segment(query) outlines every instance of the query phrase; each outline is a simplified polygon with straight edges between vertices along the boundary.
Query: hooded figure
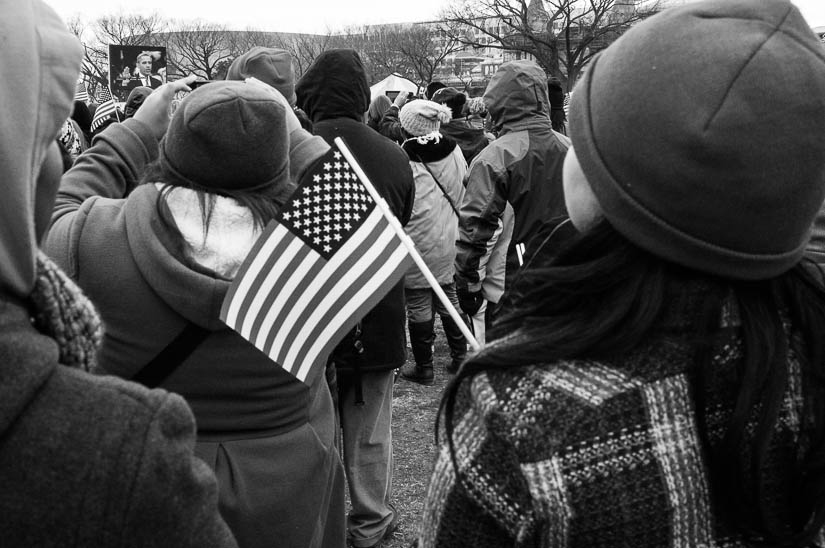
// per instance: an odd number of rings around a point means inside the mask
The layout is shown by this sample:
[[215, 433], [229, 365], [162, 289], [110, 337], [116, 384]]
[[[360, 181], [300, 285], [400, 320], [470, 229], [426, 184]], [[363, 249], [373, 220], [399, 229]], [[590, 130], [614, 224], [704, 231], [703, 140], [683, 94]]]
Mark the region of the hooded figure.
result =
[[133, 117], [106, 130], [62, 179], [46, 246], [50, 254], [71, 274], [97, 304], [107, 328], [100, 353], [102, 372], [168, 389], [184, 397], [192, 407], [199, 428], [195, 454], [215, 471], [218, 481], [220, 511], [241, 546], [249, 548], [278, 545], [323, 548], [344, 547], [344, 479], [342, 465], [335, 447], [335, 416], [329, 391], [323, 379], [304, 384], [219, 320], [221, 306], [232, 281], [267, 222], [278, 212], [277, 199], [292, 184], [289, 135], [301, 128], [283, 95], [266, 85], [225, 80], [197, 88], [182, 100], [167, 126], [150, 127], [143, 121], [161, 115], [149, 109], [157, 90]]
[[509, 284], [518, 268], [527, 261], [533, 248], [528, 244], [546, 222], [556, 226], [567, 218], [562, 186], [562, 166], [570, 140], [552, 130], [546, 75], [538, 65], [531, 61], [512, 61], [502, 65], [489, 83], [484, 98], [495, 132], [500, 136], [482, 151], [471, 165], [467, 177], [467, 189], [461, 206], [457, 247], [456, 270], [457, 291], [463, 310], [472, 317], [482, 304], [481, 283], [484, 269], [483, 260], [508, 203], [512, 206], [514, 218], [513, 231], [507, 254], [505, 286]]
[[70, 112], [82, 54], [81, 46], [49, 7], [37, 0], [1, 0], [0, 38], [6, 46], [0, 52], [2, 123], [0, 127], [0, 164], [3, 198], [0, 202], [0, 400], [0, 524], [4, 546], [237, 546], [217, 511], [215, 478], [203, 462], [193, 456], [195, 426], [191, 412], [181, 397], [110, 377], [95, 377], [82, 370], [92, 368], [101, 333], [99, 318], [87, 298], [50, 260], [38, 252], [38, 243], [47, 227], [62, 170], [55, 136]]
[[[337, 370], [340, 420], [343, 431], [343, 450], [353, 509], [347, 519], [348, 535], [354, 547], [363, 548], [374, 546], [396, 529], [398, 516], [391, 503], [392, 462], [391, 413], [394, 370], [405, 362], [405, 331], [404, 282], [400, 281], [364, 318], [359, 327], [333, 351], [332, 361]], [[336, 49], [322, 52], [296, 85], [298, 106], [310, 115], [315, 133], [330, 142], [336, 137], [342, 137], [373, 184], [403, 225], [410, 219], [414, 196], [413, 176], [406, 156], [400, 147], [368, 127], [363, 120], [369, 105], [370, 92], [364, 67], [356, 51], [347, 49]]]

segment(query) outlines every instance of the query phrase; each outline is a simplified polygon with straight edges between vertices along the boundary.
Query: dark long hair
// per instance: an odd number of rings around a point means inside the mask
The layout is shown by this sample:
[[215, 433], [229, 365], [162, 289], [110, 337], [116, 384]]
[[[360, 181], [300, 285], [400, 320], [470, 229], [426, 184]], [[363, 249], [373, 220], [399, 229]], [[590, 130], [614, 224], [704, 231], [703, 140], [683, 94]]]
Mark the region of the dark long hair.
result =
[[[539, 248], [528, 268], [522, 270], [505, 299], [499, 317], [489, 334], [491, 343], [466, 362], [444, 392], [437, 421], [436, 436], [442, 420], [458, 482], [465, 480], [456, 463], [453, 435], [456, 406], [464, 384], [480, 373], [567, 359], [611, 359], [624, 356], [644, 343], [674, 306], [687, 317], [695, 361], [691, 374], [698, 427], [710, 473], [711, 494], [723, 529], [754, 542], [786, 547], [809, 545], [825, 521], [825, 295], [820, 272], [802, 263], [775, 279], [751, 282], [724, 279], [687, 269], [658, 258], [638, 248], [604, 222], [574, 237], [553, 255]], [[792, 441], [799, 449], [784, 470], [791, 484], [769, 484], [765, 465], [789, 381], [788, 352], [798, 357], [802, 390], [799, 439]], [[720, 339], [720, 318], [732, 301], [742, 324], [736, 336], [741, 343], [741, 356], [723, 404], [732, 410], [720, 426], [712, 405], [719, 399], [718, 372], [712, 367]], [[791, 508], [776, 508], [778, 501]]]
[[232, 198], [240, 205], [250, 210], [256, 227], [262, 229], [276, 216], [279, 210], [278, 202], [284, 189], [275, 187], [249, 191], [234, 191], [207, 189], [194, 186], [189, 182], [181, 180], [170, 170], [166, 169], [163, 161], [157, 160], [147, 166], [141, 179], [141, 183], [159, 183], [163, 185], [156, 205], [160, 220], [170, 229], [177, 232], [176, 224], [172, 222], [167, 203], [168, 194], [176, 187], [188, 188], [196, 193], [199, 203], [205, 236], [208, 232], [209, 226], [214, 209], [217, 195]]

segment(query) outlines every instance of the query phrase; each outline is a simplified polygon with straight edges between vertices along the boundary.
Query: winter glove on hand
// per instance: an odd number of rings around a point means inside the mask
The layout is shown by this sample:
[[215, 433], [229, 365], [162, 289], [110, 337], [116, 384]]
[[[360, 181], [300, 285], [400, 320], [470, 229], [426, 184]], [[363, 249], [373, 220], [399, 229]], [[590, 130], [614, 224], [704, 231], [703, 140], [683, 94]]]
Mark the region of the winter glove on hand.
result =
[[460, 282], [456, 284], [456, 289], [460, 307], [462, 311], [472, 317], [478, 312], [484, 302], [484, 298], [481, 291], [471, 291], [466, 284]]

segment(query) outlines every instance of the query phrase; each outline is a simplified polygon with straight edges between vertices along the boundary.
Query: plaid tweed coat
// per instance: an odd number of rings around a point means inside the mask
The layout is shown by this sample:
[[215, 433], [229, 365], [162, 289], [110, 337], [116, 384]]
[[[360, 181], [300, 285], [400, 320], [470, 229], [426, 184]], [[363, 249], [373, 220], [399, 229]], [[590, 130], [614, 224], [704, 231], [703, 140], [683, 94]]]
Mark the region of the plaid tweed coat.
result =
[[[718, 523], [711, 500], [708, 473], [697, 425], [691, 375], [696, 349], [690, 344], [691, 325], [680, 317], [681, 304], [675, 304], [646, 345], [621, 359], [605, 361], [566, 361], [479, 374], [462, 386], [454, 414], [456, 459], [465, 481], [458, 485], [444, 436], [428, 492], [418, 540], [418, 548], [542, 546], [553, 547], [723, 547], [746, 546]], [[710, 444], [719, 441], [731, 411], [729, 407], [737, 384], [733, 372], [741, 357], [735, 311], [726, 306], [714, 350], [707, 419]], [[797, 451], [801, 395], [799, 365], [794, 351], [787, 360], [791, 377], [768, 456], [769, 486], [788, 485], [784, 472]], [[780, 518], [788, 515], [790, 504], [787, 489], [777, 489], [770, 510]]]

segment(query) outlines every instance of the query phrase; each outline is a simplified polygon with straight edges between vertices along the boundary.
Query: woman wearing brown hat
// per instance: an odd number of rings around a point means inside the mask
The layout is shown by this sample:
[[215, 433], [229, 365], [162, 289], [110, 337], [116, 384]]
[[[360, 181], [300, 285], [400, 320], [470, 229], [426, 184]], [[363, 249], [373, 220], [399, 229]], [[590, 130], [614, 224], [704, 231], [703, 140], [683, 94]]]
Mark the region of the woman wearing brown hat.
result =
[[331, 397], [323, 378], [309, 386], [299, 381], [218, 320], [221, 304], [233, 279], [264, 225], [276, 214], [278, 201], [292, 184], [290, 179], [289, 134], [302, 129], [285, 99], [273, 88], [239, 81], [213, 82], [190, 93], [180, 104], [169, 122], [166, 109], [156, 109], [158, 132], [143, 123], [145, 104], [134, 118], [107, 128], [61, 183], [47, 245], [48, 251], [79, 282], [99, 308], [106, 328], [99, 359], [105, 372], [181, 394], [193, 409], [198, 427], [196, 454], [213, 468], [218, 479], [220, 511], [242, 547], [344, 547], [343, 469], [334, 445], [334, 418]]
[[594, 60], [572, 99], [572, 145], [564, 166], [565, 198], [572, 223], [581, 231], [556, 254], [543, 245], [515, 283], [488, 346], [465, 363], [444, 398], [442, 447], [429, 490], [418, 546], [589, 546], [784, 546], [822, 546], [825, 505], [825, 293], [822, 270], [803, 258], [813, 220], [825, 196], [825, 156], [822, 151], [825, 103], [809, 99], [825, 96], [825, 52], [796, 8], [786, 0], [715, 0], [671, 8], [637, 25]]

